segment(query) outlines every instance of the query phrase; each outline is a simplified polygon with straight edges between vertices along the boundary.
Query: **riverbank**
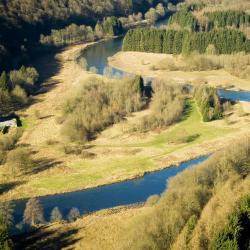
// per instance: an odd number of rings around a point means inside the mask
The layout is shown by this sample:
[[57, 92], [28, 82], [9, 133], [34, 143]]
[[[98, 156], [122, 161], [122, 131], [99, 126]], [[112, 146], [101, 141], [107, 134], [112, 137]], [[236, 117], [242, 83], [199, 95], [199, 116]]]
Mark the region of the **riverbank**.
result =
[[201, 82], [206, 82], [212, 86], [216, 87], [229, 88], [233, 90], [243, 90], [250, 91], [250, 85], [248, 79], [241, 79], [232, 75], [224, 70], [198, 71], [187, 72], [175, 70], [172, 71], [159, 69], [159, 65], [163, 66], [168, 60], [171, 61], [173, 60], [178, 63], [181, 64], [180, 60], [176, 57], [172, 55], [152, 53], [138, 52], [119, 52], [109, 59], [109, 64], [110, 66], [126, 72], [156, 78], [161, 78], [169, 80], [174, 82], [198, 84]]
[[[91, 158], [84, 158], [80, 155], [66, 154], [64, 150], [65, 142], [60, 133], [61, 125], [56, 120], [61, 114], [61, 108], [71, 92], [90, 77], [104, 77], [87, 72], [82, 69], [77, 65], [75, 60], [80, 54], [83, 49], [91, 44], [68, 47], [54, 58], [59, 61], [59, 69], [44, 85], [48, 90], [37, 96], [36, 101], [32, 106], [23, 112], [22, 116], [25, 120], [27, 125], [20, 143], [26, 144], [33, 153], [33, 157], [44, 162], [39, 172], [28, 176], [24, 176], [17, 179], [0, 179], [1, 183], [8, 188], [3, 193], [1, 198], [7, 200], [26, 198], [68, 192], [105, 185], [139, 177], [146, 173], [165, 168], [200, 156], [209, 154], [224, 147], [227, 143], [231, 143], [240, 135], [246, 132], [249, 124], [246, 117], [240, 117], [237, 113], [237, 106], [227, 121], [223, 120], [209, 123], [202, 122], [197, 106], [192, 102], [189, 116], [181, 122], [163, 130], [152, 131], [145, 134], [129, 132], [129, 127], [140, 118], [147, 114], [148, 110], [132, 114], [122, 122], [110, 127], [98, 135], [96, 139], [88, 144], [88, 153], [95, 156]], [[195, 139], [190, 141], [184, 139], [191, 137], [196, 134]]]
[[131, 222], [139, 215], [148, 212], [152, 209], [151, 206], [134, 205], [132, 206], [119, 207], [100, 211], [83, 217], [72, 223], [55, 223], [42, 227], [37, 231], [26, 236], [17, 237], [15, 241], [15, 246], [24, 249], [33, 249], [38, 248], [42, 249], [47, 248], [54, 249], [60, 247], [60, 249], [77, 249], [81, 250], [84, 249], [88, 250], [103, 249], [109, 250], [114, 249], [118, 249], [119, 244], [119, 240], [123, 236], [124, 230], [128, 230]]

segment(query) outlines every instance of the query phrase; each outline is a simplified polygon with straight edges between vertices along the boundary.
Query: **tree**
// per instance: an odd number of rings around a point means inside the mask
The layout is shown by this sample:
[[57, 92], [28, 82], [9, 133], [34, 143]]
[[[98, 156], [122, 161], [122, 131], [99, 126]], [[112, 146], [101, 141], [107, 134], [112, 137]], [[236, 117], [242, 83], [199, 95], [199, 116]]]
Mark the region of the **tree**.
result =
[[43, 223], [44, 221], [43, 213], [43, 209], [39, 200], [35, 198], [30, 198], [26, 204], [26, 205], [23, 217], [23, 222], [26, 224], [28, 224], [34, 227], [39, 223]]
[[9, 90], [8, 89], [7, 76], [7, 75], [5, 71], [3, 71], [0, 77], [0, 90], [5, 91]]
[[13, 219], [12, 212], [13, 214], [13, 208], [11, 204], [12, 203], [0, 203], [0, 249], [6, 250], [10, 250], [13, 248], [13, 244], [8, 234], [9, 227], [11, 226]]
[[77, 220], [80, 216], [80, 213], [78, 209], [76, 208], [72, 208], [69, 213], [68, 216], [68, 220], [69, 222], [73, 222]]
[[155, 9], [154, 8], [150, 8], [150, 9], [149, 11], [145, 13], [145, 19], [149, 20], [151, 23], [155, 23], [157, 20], [159, 16], [159, 15]]
[[14, 175], [19, 175], [28, 173], [32, 168], [33, 168], [34, 164], [33, 160], [32, 160], [30, 152], [26, 149], [25, 148], [21, 148], [19, 147], [9, 152], [7, 156], [7, 164]]
[[136, 91], [137, 92], [142, 96], [143, 96], [144, 88], [144, 82], [143, 78], [139, 75], [137, 75], [134, 80], [134, 87]]
[[166, 15], [166, 11], [165, 8], [162, 3], [159, 3], [156, 7], [156, 12], [162, 17], [164, 17]]
[[98, 21], [95, 27], [95, 34], [99, 39], [103, 37], [104, 35], [104, 33], [102, 25], [100, 22], [101, 21]]
[[249, 233], [250, 223], [250, 197], [244, 197], [241, 201], [239, 207], [230, 217], [229, 223], [216, 235], [212, 242], [210, 249], [213, 250], [225, 249], [229, 250], [248, 249], [249, 249], [250, 243], [250, 237]]
[[13, 249], [13, 244], [10, 238], [9, 239], [8, 231], [5, 226], [0, 224], [0, 249], [3, 250], [9, 250]]
[[50, 222], [58, 222], [62, 221], [63, 218], [61, 213], [58, 207], [55, 207], [52, 211], [51, 213]]
[[6, 229], [10, 228], [10, 227], [13, 223], [13, 207], [12, 203], [8, 202], [1, 202], [0, 205], [0, 224], [4, 225], [8, 228]]

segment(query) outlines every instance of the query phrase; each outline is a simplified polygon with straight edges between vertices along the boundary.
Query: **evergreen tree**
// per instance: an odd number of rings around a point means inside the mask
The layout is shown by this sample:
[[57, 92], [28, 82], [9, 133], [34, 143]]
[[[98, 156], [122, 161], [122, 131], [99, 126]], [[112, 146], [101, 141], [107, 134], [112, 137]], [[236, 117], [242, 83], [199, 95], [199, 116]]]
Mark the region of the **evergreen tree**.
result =
[[133, 84], [136, 92], [137, 92], [142, 96], [143, 96], [144, 90], [144, 82], [143, 78], [139, 75], [137, 75], [134, 80], [134, 83]]
[[7, 76], [7, 75], [5, 71], [3, 71], [0, 77], [0, 90], [4, 91], [8, 91], [8, 84], [7, 79], [8, 81]]

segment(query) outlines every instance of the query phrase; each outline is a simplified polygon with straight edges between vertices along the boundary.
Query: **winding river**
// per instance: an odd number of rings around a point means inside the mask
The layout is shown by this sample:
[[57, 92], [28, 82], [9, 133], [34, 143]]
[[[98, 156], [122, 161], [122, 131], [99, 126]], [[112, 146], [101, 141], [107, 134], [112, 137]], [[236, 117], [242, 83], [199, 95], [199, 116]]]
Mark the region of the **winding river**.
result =
[[[65, 220], [72, 206], [78, 208], [81, 214], [83, 214], [117, 206], [126, 205], [141, 202], [145, 202], [150, 195], [160, 195], [166, 188], [167, 183], [170, 178], [185, 170], [206, 160], [209, 156], [204, 156], [199, 158], [182, 163], [180, 166], [167, 168], [162, 170], [146, 174], [140, 178], [90, 189], [62, 194], [58, 194], [50, 196], [45, 196], [39, 198], [43, 207], [45, 215], [45, 219], [48, 221], [53, 208], [57, 206], [60, 210]], [[95, 67], [98, 71], [99, 74], [104, 74], [105, 69], [108, 65], [108, 58], [121, 50], [123, 38], [120, 37], [95, 44], [83, 51], [82, 55], [86, 58], [89, 67]], [[221, 97], [235, 101], [250, 101], [250, 92], [239, 92], [223, 90], [219, 89], [218, 92]], [[17, 224], [21, 221], [27, 200], [15, 201], [15, 206], [14, 219]], [[112, 69], [111, 75], [116, 76], [123, 76], [127, 74], [120, 70]], [[165, 20], [157, 24], [157, 26], [164, 24]]]

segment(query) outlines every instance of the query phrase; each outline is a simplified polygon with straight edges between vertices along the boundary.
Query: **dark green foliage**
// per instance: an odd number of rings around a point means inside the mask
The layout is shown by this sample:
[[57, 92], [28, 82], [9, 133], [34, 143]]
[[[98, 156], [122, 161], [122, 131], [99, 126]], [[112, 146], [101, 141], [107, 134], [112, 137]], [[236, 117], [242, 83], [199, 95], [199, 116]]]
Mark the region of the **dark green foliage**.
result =
[[0, 0], [0, 28], [1, 32], [0, 37], [0, 64], [3, 70], [3, 66], [10, 66], [7, 68], [11, 68], [10, 61], [12, 57], [18, 56], [19, 62], [20, 64], [25, 63], [31, 58], [35, 57], [47, 50], [45, 46], [38, 46], [40, 37], [40, 34], [48, 35], [52, 29], [61, 29], [73, 23], [80, 25], [89, 25], [93, 27], [97, 21], [109, 16], [126, 16], [133, 13], [144, 12], [161, 1], [157, 0], [152, 1], [144, 0], [60, 0]]
[[12, 221], [12, 212], [11, 205], [8, 203], [1, 203], [0, 201], [0, 250], [9, 250], [13, 249], [13, 244], [9, 236], [8, 229], [9, 231], [9, 227]]
[[186, 10], [182, 10], [177, 12], [169, 18], [168, 24], [171, 25], [176, 24], [180, 26], [181, 28], [185, 28], [191, 31], [196, 31], [198, 26], [198, 22], [194, 16], [193, 17], [192, 13]]
[[143, 97], [144, 89], [144, 82], [143, 78], [139, 75], [137, 75], [134, 80], [134, 85], [135, 91], [139, 93], [141, 97], [142, 95]]
[[0, 91], [7, 91], [8, 89], [7, 76], [5, 71], [3, 71], [0, 77]]
[[0, 249], [3, 250], [9, 250], [13, 249], [13, 245], [11, 239], [9, 238], [8, 231], [3, 225], [0, 225]]
[[205, 86], [201, 86], [195, 89], [195, 91], [194, 96], [197, 103], [200, 108], [201, 113], [203, 118], [203, 121], [208, 122], [214, 120], [221, 119], [223, 115], [222, 111], [222, 107], [220, 101], [216, 88], [209, 87]]
[[208, 16], [210, 23], [211, 21], [212, 26], [219, 28], [222, 27], [230, 26], [234, 26], [238, 28], [242, 25], [249, 25], [250, 23], [250, 15], [245, 12], [241, 11], [217, 11], [213, 12], [205, 13], [206, 16]]
[[240, 204], [238, 209], [231, 215], [229, 222], [224, 229], [217, 234], [212, 243], [210, 249], [213, 250], [244, 250], [249, 249], [250, 245], [250, 233], [249, 235], [250, 229], [250, 197], [247, 197], [243, 198]]
[[139, 29], [129, 30], [126, 35], [123, 42], [123, 51], [136, 51], [149, 52], [162, 53], [181, 54], [179, 53], [189, 54], [193, 51], [196, 51], [200, 53], [205, 53], [208, 46], [212, 44], [215, 48], [218, 54], [229, 54], [242, 51], [250, 52], [250, 42], [242, 32], [236, 30], [228, 29], [213, 30], [209, 32], [190, 32], [182, 30], [178, 31], [174, 30], [160, 30], [149, 28], [143, 28]]

